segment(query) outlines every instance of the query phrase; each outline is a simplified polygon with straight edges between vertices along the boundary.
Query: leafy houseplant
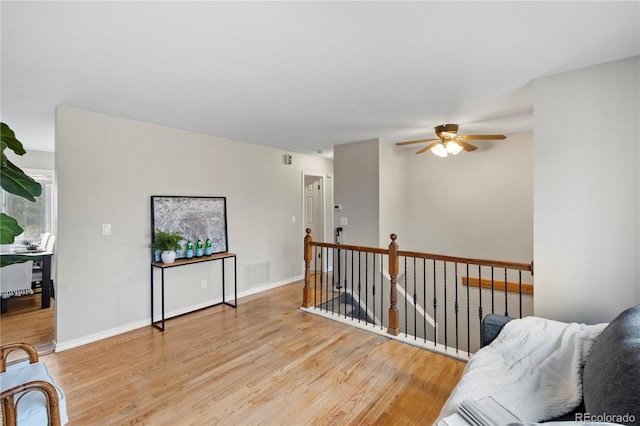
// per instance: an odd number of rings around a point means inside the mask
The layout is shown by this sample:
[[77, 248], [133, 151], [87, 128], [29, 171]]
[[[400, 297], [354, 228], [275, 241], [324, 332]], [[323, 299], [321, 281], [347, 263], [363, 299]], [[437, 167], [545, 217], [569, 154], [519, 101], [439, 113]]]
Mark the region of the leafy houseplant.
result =
[[[15, 134], [6, 123], [0, 123], [1, 158], [0, 169], [0, 183], [3, 190], [26, 199], [35, 203], [35, 198], [41, 195], [42, 189], [41, 185], [25, 173], [8, 159], [5, 153], [5, 149], [9, 148], [17, 155], [23, 156], [26, 152], [21, 142], [15, 136]], [[13, 217], [9, 216], [4, 213], [0, 213], [0, 244], [12, 244], [16, 236], [20, 235], [24, 230]], [[11, 264], [24, 262], [30, 259], [23, 256], [7, 255], [2, 255], [0, 262], [0, 268]]]
[[161, 255], [163, 263], [173, 263], [175, 260], [176, 251], [181, 248], [180, 242], [185, 239], [179, 232], [165, 232], [160, 230], [156, 230], [154, 241], [151, 243], [150, 247], [155, 250], [160, 250], [162, 251]]

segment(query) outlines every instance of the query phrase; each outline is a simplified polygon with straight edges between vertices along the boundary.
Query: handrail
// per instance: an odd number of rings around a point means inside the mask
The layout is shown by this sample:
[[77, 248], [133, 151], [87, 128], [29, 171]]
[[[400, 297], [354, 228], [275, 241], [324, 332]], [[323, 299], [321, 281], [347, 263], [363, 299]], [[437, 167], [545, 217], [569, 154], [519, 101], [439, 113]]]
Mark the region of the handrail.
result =
[[460, 257], [408, 251], [397, 251], [398, 256], [413, 257], [417, 258], [462, 263], [491, 267], [504, 268], [531, 272], [533, 275], [533, 263], [514, 262], [508, 261], [490, 260]]
[[[399, 256], [413, 257], [423, 259], [437, 260], [441, 261], [463, 263], [474, 265], [478, 265], [490, 267], [505, 268], [530, 272], [533, 274], [533, 263], [529, 263], [508, 261], [494, 260], [462, 257], [410, 251], [403, 251], [399, 250], [395, 253]], [[311, 246], [338, 249], [364, 252], [389, 255], [389, 249], [332, 243], [311, 241], [308, 243]]]
[[353, 245], [349, 245], [333, 243], [319, 242], [311, 241], [309, 244], [312, 246], [338, 249], [347, 250], [358, 251], [371, 253], [382, 254], [386, 254], [390, 253], [388, 249], [368, 247]]

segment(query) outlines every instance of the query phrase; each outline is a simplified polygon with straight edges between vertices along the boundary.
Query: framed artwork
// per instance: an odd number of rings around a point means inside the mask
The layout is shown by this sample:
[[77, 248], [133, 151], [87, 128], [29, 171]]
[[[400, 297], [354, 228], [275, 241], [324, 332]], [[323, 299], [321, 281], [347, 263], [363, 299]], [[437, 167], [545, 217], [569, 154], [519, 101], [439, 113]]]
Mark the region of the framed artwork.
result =
[[[209, 238], [212, 246], [212, 253], [222, 253], [228, 251], [226, 202], [226, 197], [188, 196], [151, 196], [151, 228], [152, 242], [155, 238], [155, 231], [160, 230], [167, 232], [178, 232], [187, 239], [191, 239], [194, 245], [199, 238], [204, 242]], [[180, 250], [176, 257], [184, 257], [184, 250]], [[187, 243], [185, 239], [183, 246]]]

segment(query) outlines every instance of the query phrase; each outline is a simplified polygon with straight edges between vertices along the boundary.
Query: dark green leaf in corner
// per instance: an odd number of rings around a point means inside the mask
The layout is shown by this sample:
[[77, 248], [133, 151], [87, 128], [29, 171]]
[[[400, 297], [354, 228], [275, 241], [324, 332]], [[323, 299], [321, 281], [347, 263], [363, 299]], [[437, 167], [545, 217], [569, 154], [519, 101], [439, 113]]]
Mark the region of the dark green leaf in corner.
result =
[[15, 219], [9, 216], [4, 213], [0, 213], [0, 244], [12, 244], [16, 236], [20, 235], [24, 230], [18, 223]]
[[30, 201], [35, 202], [35, 197], [40, 196], [42, 189], [40, 184], [30, 177], [26, 175], [16, 166], [7, 159], [3, 158], [6, 162], [4, 167], [2, 167], [0, 173], [1, 185], [3, 189], [10, 193], [17, 195]]
[[20, 155], [24, 155], [26, 152], [21, 142], [16, 139], [15, 134], [5, 123], [0, 123], [0, 139], [2, 143], [2, 151], [4, 152], [4, 147], [9, 147], [15, 154]]
[[35, 203], [35, 197], [41, 195], [42, 188], [40, 184], [26, 174], [8, 159], [5, 153], [5, 149], [9, 148], [17, 154], [22, 156], [26, 152], [21, 142], [17, 140], [13, 131], [4, 123], [0, 123], [1, 133], [1, 154], [0, 177], [0, 184], [3, 189], [8, 192], [26, 199]]
[[4, 267], [13, 264], [19, 263], [23, 263], [29, 260], [33, 259], [27, 256], [13, 255], [0, 255], [0, 267]]

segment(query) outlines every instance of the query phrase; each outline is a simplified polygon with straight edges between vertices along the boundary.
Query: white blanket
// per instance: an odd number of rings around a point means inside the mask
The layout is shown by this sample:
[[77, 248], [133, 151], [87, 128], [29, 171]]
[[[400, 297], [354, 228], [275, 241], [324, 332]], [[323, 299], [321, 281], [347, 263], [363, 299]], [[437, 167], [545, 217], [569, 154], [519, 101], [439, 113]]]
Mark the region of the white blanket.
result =
[[0, 296], [4, 299], [15, 296], [20, 296], [33, 294], [33, 290], [31, 289], [32, 279], [32, 274], [33, 262], [31, 261], [22, 263], [9, 265], [0, 269]]
[[439, 419], [455, 413], [460, 402], [465, 398], [479, 399], [490, 395], [516, 416], [523, 422], [537, 422], [555, 418], [572, 411], [578, 406], [582, 398], [582, 368], [586, 357], [595, 339], [607, 324], [588, 326], [583, 324], [559, 322], [536, 317], [527, 317], [507, 323], [493, 342], [473, 355], [466, 366], [463, 376], [442, 409]]

